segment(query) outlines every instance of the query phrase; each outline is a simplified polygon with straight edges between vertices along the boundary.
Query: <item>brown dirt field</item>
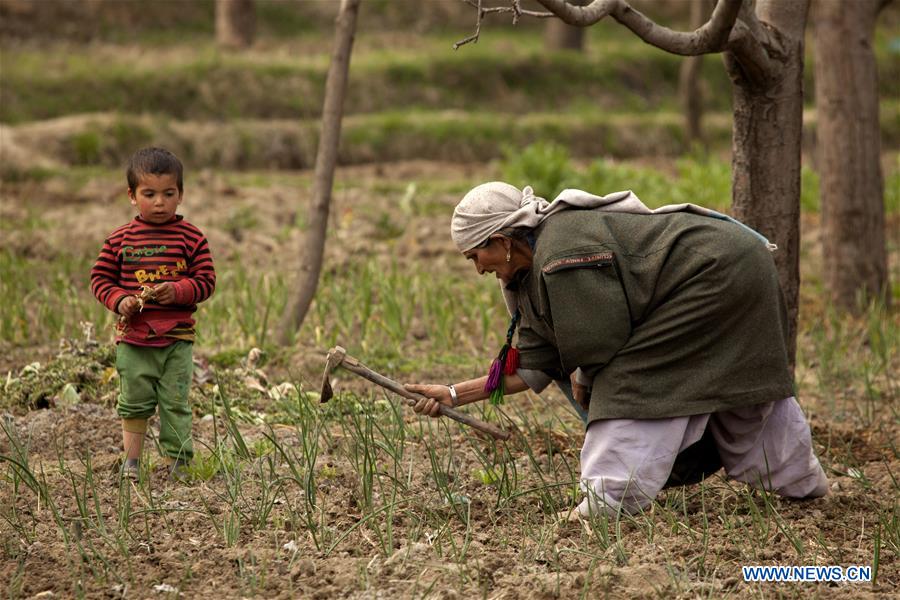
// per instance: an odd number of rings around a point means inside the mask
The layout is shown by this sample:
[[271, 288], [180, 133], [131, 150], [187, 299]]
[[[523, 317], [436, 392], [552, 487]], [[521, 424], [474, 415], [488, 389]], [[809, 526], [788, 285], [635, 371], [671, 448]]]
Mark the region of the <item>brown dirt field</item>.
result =
[[[612, 550], [597, 553], [605, 558], [589, 575], [589, 560], [579, 556], [579, 549], [591, 546], [591, 537], [580, 524], [556, 521], [526, 500], [492, 511], [493, 495], [485, 486], [469, 486], [471, 521], [465, 562], [449, 560], [427, 537], [410, 540], [430, 512], [448, 510], [435, 495], [426, 453], [419, 443], [411, 446], [412, 501], [425, 504], [396, 516], [394, 551], [386, 556], [372, 534], [360, 527], [328, 556], [316, 550], [305, 531], [295, 530], [284, 504], [274, 505], [268, 528], [253, 531], [245, 525], [235, 546], [227, 548], [218, 529], [229, 509], [221, 477], [190, 485], [168, 483], [164, 469], [158, 465], [146, 487], [132, 485], [130, 501], [134, 512], [156, 507], [170, 511], [133, 517], [129, 561], [113, 559], [113, 569], [129, 582], [121, 597], [151, 597], [153, 586], [168, 582], [186, 597], [347, 597], [374, 598], [427, 596], [453, 598], [474, 593], [493, 598], [571, 598], [589, 589], [588, 598], [608, 593], [614, 597], [665, 597], [785, 595], [789, 597], [877, 597], [898, 585], [898, 566], [895, 553], [882, 553], [878, 588], [849, 584], [746, 584], [734, 564], [797, 564], [796, 555], [785, 535], [772, 535], [766, 544], [754, 548], [718, 523], [709, 524], [708, 540], [702, 541], [701, 499], [694, 489], [667, 492], [658, 501], [664, 505], [684, 493], [689, 497], [676, 523], [657, 505], [641, 520], [621, 523], [620, 540], [628, 559], [621, 561]], [[871, 565], [871, 548], [864, 533], [877, 525], [873, 508], [897, 505], [891, 480], [899, 461], [889, 450], [898, 428], [876, 433], [813, 418], [814, 433], [826, 466], [846, 472], [842, 459], [852, 455], [852, 463], [870, 482], [865, 490], [855, 477], [831, 475], [832, 493], [826, 498], [809, 502], [773, 501], [778, 514], [821, 564]], [[118, 419], [112, 409], [83, 403], [71, 408], [31, 412], [12, 421], [22, 436], [31, 436], [33, 469], [43, 473], [71, 536], [85, 535], [81, 543], [104, 547], [103, 535], [93, 530], [82, 535], [69, 474], [60, 473], [60, 461], [78, 477], [85, 473], [84, 460], [90, 456], [100, 514], [109, 527], [117, 522]], [[37, 522], [30, 541], [20, 540], [21, 553], [0, 562], [2, 580], [13, 581], [19, 568], [25, 573], [21, 593], [26, 598], [48, 590], [63, 598], [78, 590], [72, 575], [89, 571], [40, 502], [22, 484], [17, 491], [6, 484], [0, 498], [5, 505], [15, 504], [23, 520]], [[354, 499], [354, 468], [337, 450], [328, 449], [316, 463], [331, 466], [337, 474], [319, 484], [329, 525], [336, 531], [347, 531], [363, 516]], [[705, 505], [731, 514], [737, 523], [750, 521], [740, 494], [716, 477], [704, 484]], [[121, 589], [112, 577], [106, 586], [86, 576], [83, 589], [89, 597], [116, 597]], [[560, 452], [576, 462], [581, 435], [559, 435]], [[206, 421], [195, 428], [198, 444], [212, 444], [212, 424]], [[451, 535], [465, 539], [465, 525], [450, 518]], [[301, 504], [303, 496], [296, 490], [286, 490], [283, 502]], [[244, 429], [248, 442], [260, 436], [261, 428]], [[698, 577], [697, 565], [701, 556], [707, 561], [705, 575]], [[546, 450], [535, 443], [538, 460], [549, 460]], [[8, 549], [13, 532], [4, 527], [3, 544]], [[292, 431], [278, 429], [280, 437], [290, 445]], [[547, 537], [535, 539], [522, 520]], [[464, 448], [465, 436], [456, 433], [452, 442]], [[261, 492], [252, 484], [243, 489], [251, 497]], [[829, 453], [820, 442], [826, 440], [834, 445]], [[294, 540], [297, 551], [283, 549]], [[545, 548], [560, 554], [544, 557]], [[649, 540], [649, 523], [657, 530]]]
[[[360, 505], [360, 469], [352, 460], [353, 436], [338, 423], [353, 413], [353, 400], [373, 402], [379, 422], [391, 422], [382, 397], [362, 382], [342, 377], [341, 390], [349, 393], [318, 410], [331, 411], [315, 463], [320, 532], [330, 543], [319, 549], [301, 519], [308, 494], [279, 455], [266, 446], [267, 427], [244, 423], [240, 429], [254, 457], [238, 462], [235, 472], [185, 484], [169, 482], [159, 462], [142, 484], [119, 481], [120, 425], [108, 396], [69, 406], [2, 415], [3, 424], [29, 447], [29, 467], [45, 484], [58, 515], [3, 462], [0, 484], [0, 578], [11, 597], [89, 597], [458, 598], [686, 598], [705, 597], [872, 598], [896, 595], [900, 581], [898, 479], [900, 475], [900, 434], [895, 397], [884, 397], [871, 422], [863, 419], [861, 382], [852, 382], [831, 402], [819, 393], [816, 363], [800, 365], [801, 404], [811, 420], [815, 445], [832, 483], [831, 494], [819, 500], [796, 502], [749, 492], [718, 474], [700, 485], [665, 491], [644, 515], [618, 522], [582, 524], [561, 520], [531, 492], [497, 506], [498, 490], [470, 475], [481, 467], [476, 451], [489, 452], [489, 443], [458, 428], [403, 412], [405, 446], [392, 518]], [[346, 185], [336, 194], [329, 264], [337, 266], [369, 254], [396, 260], [406, 269], [465, 270], [446, 234], [446, 213], [418, 215], [398, 240], [374, 240], [374, 216], [391, 205], [377, 205], [366, 191], [379, 181], [430, 180], [478, 181], [491, 173], [488, 167], [413, 162], [342, 170], [337, 181]], [[280, 268], [291, 268], [297, 257], [273, 254], [280, 248], [296, 247], [298, 232], [276, 242], [275, 233], [292, 214], [299, 192], [283, 184], [260, 188], [229, 183], [213, 172], [203, 172], [193, 181], [185, 201], [185, 213], [205, 229], [220, 260], [238, 257], [252, 267], [270, 260]], [[4, 246], [52, 260], [64, 252], [94, 251], [106, 232], [130, 215], [121, 187], [100, 176], [74, 194], [53, 181], [5, 186], [0, 218], [14, 218], [27, 200], [58, 228], [5, 236]], [[558, 392], [540, 398], [530, 393], [507, 401], [506, 412], [521, 428], [508, 447], [522, 490], [542, 486], [544, 473], [567, 473], [562, 463], [577, 464], [583, 433]], [[744, 583], [739, 565], [872, 565], [876, 538], [881, 540], [877, 585], [852, 583]], [[272, 383], [297, 374], [303, 381], [318, 381], [324, 350], [310, 343], [268, 372]], [[453, 453], [456, 490], [468, 498], [462, 516], [438, 493], [428, 448]], [[195, 446], [201, 451], [222, 441], [228, 423], [222, 416], [195, 419]], [[0, 364], [5, 372], [56, 352], [52, 346], [4, 349]], [[259, 226], [235, 236], [226, 217], [244, 204], [256, 206]], [[409, 374], [409, 380], [443, 381], [472, 375], [461, 367], [438, 365]], [[303, 430], [278, 425], [271, 431], [287, 450], [302, 454]], [[377, 452], [377, 481], [385, 482], [391, 462], [383, 449]], [[805, 218], [804, 243], [809, 247], [819, 231], [815, 218]], [[0, 434], [0, 456], [16, 455], [9, 436]], [[242, 512], [231, 540], [226, 532], [235, 506]], [[427, 200], [452, 207], [455, 195], [447, 193]], [[375, 509], [392, 503], [375, 488]], [[394, 539], [381, 541], [389, 525]]]

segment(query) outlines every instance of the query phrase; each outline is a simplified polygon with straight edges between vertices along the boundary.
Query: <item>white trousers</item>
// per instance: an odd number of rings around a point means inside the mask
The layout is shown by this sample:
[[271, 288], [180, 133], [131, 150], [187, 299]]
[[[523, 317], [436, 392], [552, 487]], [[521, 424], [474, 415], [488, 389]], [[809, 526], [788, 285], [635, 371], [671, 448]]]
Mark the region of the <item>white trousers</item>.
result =
[[824, 496], [828, 490], [827, 477], [813, 452], [809, 426], [795, 398], [790, 397], [783, 400], [723, 412], [665, 419], [617, 419], [594, 421], [588, 426], [581, 454], [581, 487], [586, 496], [577, 509], [583, 516], [600, 510], [614, 516], [619, 510], [630, 513], [638, 512], [649, 505], [666, 483], [678, 453], [700, 439], [706, 427], [710, 428], [727, 475], [734, 479], [787, 497], [804, 498]]

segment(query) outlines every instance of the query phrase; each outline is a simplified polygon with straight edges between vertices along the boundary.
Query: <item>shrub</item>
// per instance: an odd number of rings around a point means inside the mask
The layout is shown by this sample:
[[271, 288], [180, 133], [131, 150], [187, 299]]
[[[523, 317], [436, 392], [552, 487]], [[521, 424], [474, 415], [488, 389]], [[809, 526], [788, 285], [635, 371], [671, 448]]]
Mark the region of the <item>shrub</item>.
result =
[[578, 186], [580, 178], [572, 166], [568, 150], [562, 146], [554, 143], [537, 142], [520, 150], [512, 145], [504, 146], [502, 151], [504, 157], [501, 167], [503, 180], [520, 188], [530, 185], [536, 195], [552, 200], [564, 189]]

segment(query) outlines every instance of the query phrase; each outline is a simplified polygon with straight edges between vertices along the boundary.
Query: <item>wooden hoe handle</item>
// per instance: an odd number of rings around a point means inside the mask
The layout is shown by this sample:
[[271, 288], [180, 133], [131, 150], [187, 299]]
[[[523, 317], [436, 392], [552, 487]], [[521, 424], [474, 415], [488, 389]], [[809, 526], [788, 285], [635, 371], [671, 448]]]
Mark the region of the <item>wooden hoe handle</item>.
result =
[[[349, 355], [344, 355], [340, 363], [333, 366], [340, 366], [358, 375], [407, 399], [406, 404], [412, 408], [420, 399], [428, 399], [425, 396], [405, 389], [401, 384], [374, 371]], [[439, 404], [440, 414], [481, 431], [499, 440], [506, 440], [510, 439], [510, 433], [443, 404]]]

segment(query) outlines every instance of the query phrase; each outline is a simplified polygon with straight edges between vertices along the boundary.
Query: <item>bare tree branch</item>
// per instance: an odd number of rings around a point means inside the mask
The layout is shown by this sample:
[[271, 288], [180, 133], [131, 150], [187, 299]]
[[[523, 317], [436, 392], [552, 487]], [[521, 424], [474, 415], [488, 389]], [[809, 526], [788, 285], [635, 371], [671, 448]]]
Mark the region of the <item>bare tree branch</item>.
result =
[[[453, 44], [453, 49], [456, 50], [463, 45], [472, 42], [477, 43], [480, 33], [481, 22], [485, 13], [482, 7], [482, 0], [477, 0], [477, 4], [474, 5], [477, 9], [477, 17], [475, 33], [472, 35], [460, 41]], [[471, 1], [472, 0], [467, 0], [467, 4], [473, 5]]]
[[474, 34], [453, 45], [454, 50], [469, 42], [477, 42], [484, 15], [492, 13], [512, 13], [514, 24], [520, 16], [547, 17], [556, 16], [567, 24], [583, 27], [589, 26], [609, 16], [632, 31], [647, 43], [670, 53], [692, 56], [724, 51], [730, 53], [725, 58], [727, 68], [733, 79], [742, 80], [750, 87], [764, 86], [780, 74], [779, 59], [786, 51], [779, 36], [775, 35], [761, 22], [756, 13], [756, 0], [718, 0], [708, 21], [692, 32], [678, 32], [659, 25], [629, 5], [628, 0], [594, 0], [583, 6], [572, 4], [566, 0], [536, 0], [551, 12], [522, 11], [519, 0], [508, 0], [509, 6], [484, 7], [484, 0], [461, 0], [477, 9], [476, 29]]
[[727, 47], [727, 51], [723, 56], [727, 70], [734, 81], [742, 83], [748, 87], [755, 88], [762, 88], [775, 77], [780, 70], [779, 64], [771, 60], [766, 50], [759, 40], [753, 36], [750, 30], [744, 23], [739, 21], [734, 27]]
[[763, 24], [756, 15], [756, 0], [747, 0], [741, 6], [738, 20], [732, 30], [726, 48], [727, 52], [724, 58], [726, 67], [733, 80], [743, 80], [744, 84], [752, 88], [763, 88], [779, 77], [782, 70], [783, 62], [777, 59], [783, 57], [786, 51], [779, 37], [773, 34]]
[[514, 15], [513, 24], [516, 24], [520, 16], [526, 16], [538, 18], [551, 18], [556, 16], [553, 13], [549, 12], [542, 12], [526, 10], [522, 10], [520, 6], [521, 0], [512, 0]]
[[543, 18], [558, 17], [568, 24], [581, 27], [589, 26], [610, 15], [617, 21], [630, 29], [647, 43], [669, 52], [681, 55], [698, 55], [716, 52], [724, 49], [742, 4], [742, 0], [719, 0], [709, 20], [693, 32], [678, 32], [659, 25], [629, 5], [626, 0], [595, 0], [584, 6], [573, 5], [565, 0], [537, 0], [551, 12], [521, 10], [520, 0], [510, 0], [510, 6], [483, 7], [483, 0], [461, 0], [477, 9], [476, 30], [474, 34], [454, 44], [454, 49], [471, 42], [478, 42], [481, 22], [485, 14], [498, 13], [512, 13], [514, 25], [520, 16]]
[[626, 0], [595, 0], [586, 6], [575, 6], [563, 0], [537, 0], [541, 4], [568, 24], [582, 27], [591, 25], [610, 15], [618, 22], [627, 27], [647, 43], [671, 53], [682, 55], [697, 55], [721, 51], [725, 47], [741, 7], [742, 0], [719, 0], [709, 20], [694, 32], [678, 32], [659, 25], [629, 5]]
[[474, 34], [453, 44], [453, 49], [456, 50], [463, 45], [473, 42], [477, 43], [480, 33], [480, 28], [484, 15], [494, 13], [510, 13], [514, 16], [512, 22], [515, 26], [521, 16], [526, 16], [538, 18], [551, 18], [556, 16], [550, 12], [539, 12], [527, 10], [522, 10], [520, 6], [520, 0], [511, 0], [511, 6], [486, 7], [482, 7], [482, 0], [461, 0], [477, 9], [477, 16], [476, 29]]
[[[509, 0], [510, 6], [487, 7], [483, 9], [485, 13], [514, 13], [514, 25], [517, 20], [518, 16], [526, 16], [538, 18], [549, 18], [557, 16], [550, 12], [541, 12], [521, 9], [521, 0]], [[476, 7], [481, 4], [480, 0], [461, 0], [471, 6]]]
[[588, 4], [580, 6], [570, 4], [565, 0], [537, 0], [553, 14], [568, 24], [574, 26], [585, 27], [595, 24], [618, 9], [623, 2], [619, 0], [593, 0]]
[[756, 0], [745, 0], [741, 5], [738, 16], [738, 21], [744, 23], [752, 36], [756, 39], [762, 41], [768, 39], [768, 33], [762, 26], [756, 14]]

